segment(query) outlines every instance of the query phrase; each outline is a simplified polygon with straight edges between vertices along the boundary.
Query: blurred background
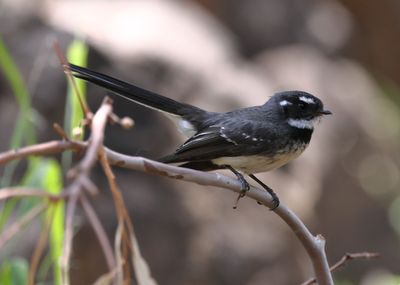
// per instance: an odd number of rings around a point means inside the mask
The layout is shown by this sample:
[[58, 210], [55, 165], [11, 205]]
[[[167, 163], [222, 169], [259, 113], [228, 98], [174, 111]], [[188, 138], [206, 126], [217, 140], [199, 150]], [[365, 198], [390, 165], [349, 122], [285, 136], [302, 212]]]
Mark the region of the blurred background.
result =
[[[337, 284], [390, 285], [400, 282], [400, 2], [395, 0], [370, 1], [352, 0], [291, 0], [93, 1], [43, 1], [1, 0], [0, 5], [0, 34], [22, 73], [36, 113], [35, 125], [39, 142], [57, 138], [51, 126], [54, 121], [62, 124], [67, 82], [52, 48], [53, 41], [58, 39], [63, 49], [76, 37], [85, 39], [90, 47], [87, 65], [91, 68], [185, 102], [213, 111], [226, 111], [240, 107], [263, 104], [274, 92], [293, 89], [305, 90], [321, 98], [333, 116], [324, 118], [315, 131], [311, 145], [301, 157], [283, 168], [259, 177], [277, 192], [281, 200], [296, 212], [314, 234], [321, 233], [327, 239], [327, 254], [331, 265], [348, 252], [372, 251], [381, 253], [381, 258], [370, 261], [354, 261], [333, 274]], [[249, 199], [242, 199], [237, 210], [232, 209], [236, 197], [234, 193], [131, 171], [116, 169], [117, 179], [132, 217], [142, 252], [159, 284], [276, 284], [281, 285], [301, 283], [312, 275], [311, 265], [305, 252], [294, 235], [276, 215]], [[135, 120], [136, 126], [129, 132], [113, 125], [107, 129], [106, 146], [127, 154], [156, 158], [173, 151], [184, 140], [168, 120], [152, 110], [115, 98], [115, 112], [121, 116], [127, 115]], [[74, 240], [71, 274], [72, 284], [89, 284], [108, 269], [91, 228], [81, 213]], [[7, 150], [18, 111], [9, 83], [0, 72], [0, 151]], [[94, 199], [94, 205], [111, 238], [117, 227], [115, 213], [104, 176], [99, 168], [92, 176], [103, 192]], [[29, 234], [19, 238], [19, 246], [0, 254], [1, 261], [14, 256], [30, 256], [39, 229], [30, 229]], [[90, 105], [94, 111], [107, 92], [91, 84], [87, 89]]]

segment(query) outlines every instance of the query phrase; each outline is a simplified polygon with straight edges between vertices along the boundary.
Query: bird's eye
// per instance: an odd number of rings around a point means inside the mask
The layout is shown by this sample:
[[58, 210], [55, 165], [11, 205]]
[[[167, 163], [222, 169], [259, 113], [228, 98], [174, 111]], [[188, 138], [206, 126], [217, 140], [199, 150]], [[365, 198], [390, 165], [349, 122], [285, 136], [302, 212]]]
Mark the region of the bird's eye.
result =
[[301, 110], [305, 110], [306, 109], [306, 105], [302, 103], [298, 103], [300, 104], [298, 105]]
[[282, 105], [282, 108], [286, 116], [287, 115], [288, 115], [289, 112], [288, 107], [287, 105]]

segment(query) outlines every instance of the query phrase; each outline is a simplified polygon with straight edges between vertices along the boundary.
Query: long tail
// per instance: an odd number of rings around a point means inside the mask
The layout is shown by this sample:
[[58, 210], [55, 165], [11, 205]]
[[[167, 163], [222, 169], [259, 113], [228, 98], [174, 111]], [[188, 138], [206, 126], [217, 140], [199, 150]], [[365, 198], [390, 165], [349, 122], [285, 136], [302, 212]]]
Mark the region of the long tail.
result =
[[190, 113], [203, 113], [204, 111], [192, 105], [181, 103], [153, 92], [147, 90], [111, 77], [89, 69], [71, 64], [68, 67], [75, 77], [88, 81], [105, 88], [124, 98], [146, 106], [176, 116], [185, 117]]

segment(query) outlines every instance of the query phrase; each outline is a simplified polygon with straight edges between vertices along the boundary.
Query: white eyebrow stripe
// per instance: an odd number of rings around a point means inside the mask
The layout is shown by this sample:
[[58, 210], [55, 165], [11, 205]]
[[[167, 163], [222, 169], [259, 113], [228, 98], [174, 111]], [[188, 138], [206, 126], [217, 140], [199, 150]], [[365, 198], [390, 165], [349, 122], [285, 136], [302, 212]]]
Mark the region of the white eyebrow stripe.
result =
[[286, 100], [282, 100], [282, 102], [281, 100], [279, 104], [282, 106], [291, 105], [293, 104], [291, 103], [290, 102]]
[[299, 97], [299, 101], [300, 100], [308, 104], [314, 104], [316, 103], [314, 99], [309, 97], [304, 96], [300, 96], [302, 97]]

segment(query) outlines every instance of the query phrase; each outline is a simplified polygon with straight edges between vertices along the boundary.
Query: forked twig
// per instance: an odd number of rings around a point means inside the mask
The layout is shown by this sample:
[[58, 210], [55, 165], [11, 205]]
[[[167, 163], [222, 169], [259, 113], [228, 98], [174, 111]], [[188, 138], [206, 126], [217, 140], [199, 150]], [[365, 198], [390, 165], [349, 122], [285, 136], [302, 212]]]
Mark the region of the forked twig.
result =
[[[381, 255], [378, 253], [366, 252], [363, 252], [359, 253], [346, 253], [340, 260], [330, 267], [330, 272], [332, 272], [344, 266], [348, 261], [356, 259], [370, 259], [377, 258]], [[310, 285], [316, 283], [316, 278], [310, 278], [310, 279], [302, 283], [301, 285]]]
[[112, 111], [112, 107], [108, 98], [105, 98], [101, 106], [94, 116], [92, 122], [92, 131], [86, 151], [85, 155], [79, 164], [71, 171], [73, 179], [73, 182], [64, 190], [69, 196], [67, 207], [65, 229], [65, 236], [62, 254], [60, 261], [61, 267], [63, 284], [69, 284], [69, 268], [72, 244], [73, 228], [73, 219], [78, 199], [82, 195], [82, 191], [85, 187], [91, 169], [97, 160], [97, 153], [103, 142], [105, 126], [109, 115]]

